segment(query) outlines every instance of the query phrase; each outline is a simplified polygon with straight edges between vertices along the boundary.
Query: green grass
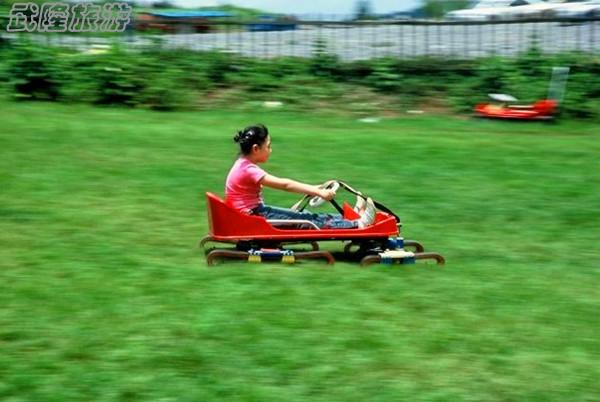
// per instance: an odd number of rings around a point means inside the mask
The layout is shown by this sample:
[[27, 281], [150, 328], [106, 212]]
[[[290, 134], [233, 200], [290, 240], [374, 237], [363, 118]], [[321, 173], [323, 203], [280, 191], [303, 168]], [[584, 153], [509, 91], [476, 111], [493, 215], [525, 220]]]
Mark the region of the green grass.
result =
[[[600, 129], [591, 123], [523, 124], [422, 116], [393, 119], [370, 125], [349, 118], [312, 114], [291, 114], [283, 111], [172, 113], [35, 103], [1, 103], [0, 168], [0, 400], [7, 401], [439, 401], [597, 401], [600, 394], [598, 356], [598, 257], [600, 186]], [[226, 263], [209, 270], [195, 243], [207, 230], [204, 191], [222, 193], [224, 178], [236, 155], [233, 132], [254, 121], [266, 123], [272, 132], [274, 153], [265, 168], [274, 174], [315, 183], [334, 177], [343, 178], [395, 210], [404, 220], [404, 237], [421, 240], [428, 249], [442, 252], [448, 261], [444, 269], [430, 264], [363, 269], [347, 262], [330, 267], [314, 261], [295, 265]], [[290, 206], [298, 197], [266, 189], [267, 201]]]

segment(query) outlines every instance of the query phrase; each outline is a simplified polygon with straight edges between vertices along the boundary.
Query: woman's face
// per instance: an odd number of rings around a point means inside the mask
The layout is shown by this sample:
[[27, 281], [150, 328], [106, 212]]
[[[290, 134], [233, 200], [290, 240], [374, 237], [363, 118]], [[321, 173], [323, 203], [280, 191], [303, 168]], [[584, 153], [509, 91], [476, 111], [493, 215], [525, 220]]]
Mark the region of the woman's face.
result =
[[262, 145], [255, 148], [253, 150], [255, 158], [256, 161], [262, 163], [267, 162], [272, 151], [271, 146], [271, 140], [270, 136], [267, 136], [266, 140], [264, 141]]

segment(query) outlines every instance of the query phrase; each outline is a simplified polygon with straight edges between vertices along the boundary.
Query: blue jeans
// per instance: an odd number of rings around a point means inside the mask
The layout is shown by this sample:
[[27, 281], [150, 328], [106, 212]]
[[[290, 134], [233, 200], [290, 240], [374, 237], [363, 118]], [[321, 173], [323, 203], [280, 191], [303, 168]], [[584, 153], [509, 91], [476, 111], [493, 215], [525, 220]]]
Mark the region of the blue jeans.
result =
[[303, 212], [294, 211], [287, 208], [268, 206], [262, 204], [252, 210], [252, 213], [258, 215], [265, 217], [267, 219], [278, 219], [307, 220], [312, 222], [322, 229], [349, 229], [358, 228], [358, 222], [344, 219], [341, 215], [337, 214], [322, 213], [320, 214], [303, 211]]

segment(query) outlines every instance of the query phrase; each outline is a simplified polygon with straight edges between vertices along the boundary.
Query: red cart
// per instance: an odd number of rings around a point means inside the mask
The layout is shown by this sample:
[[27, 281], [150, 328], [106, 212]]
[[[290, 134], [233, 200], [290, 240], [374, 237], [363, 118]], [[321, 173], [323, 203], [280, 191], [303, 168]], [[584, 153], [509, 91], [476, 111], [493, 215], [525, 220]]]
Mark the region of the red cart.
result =
[[[360, 229], [320, 229], [310, 221], [296, 220], [268, 220], [260, 216], [245, 214], [236, 210], [213, 193], [207, 192], [206, 196], [210, 233], [200, 241], [200, 246], [204, 248], [208, 243], [228, 244], [227, 248], [218, 247], [206, 250], [206, 260], [208, 265], [213, 265], [217, 259], [244, 259], [254, 263], [272, 259], [288, 263], [307, 258], [323, 258], [331, 265], [335, 261], [331, 251], [320, 250], [319, 242], [328, 241], [340, 241], [345, 243], [344, 254], [360, 257], [361, 266], [376, 263], [390, 264], [395, 263], [406, 264], [425, 259], [434, 259], [439, 265], [444, 264], [444, 258], [438, 253], [426, 252], [419, 242], [400, 238], [400, 220], [394, 213], [380, 203], [374, 202], [378, 210], [373, 225]], [[347, 219], [358, 219], [358, 215], [346, 202], [340, 207], [334, 198], [330, 203]], [[301, 211], [308, 205], [317, 206], [325, 201], [320, 198], [306, 196], [291, 208]], [[331, 187], [341, 187], [360, 197], [365, 197], [342, 181], [330, 181], [323, 185]], [[297, 245], [310, 245], [311, 251], [299, 251], [293, 248]], [[405, 250], [409, 246], [413, 251]]]
[[547, 99], [539, 100], [532, 104], [528, 105], [520, 105], [513, 103], [518, 100], [511, 95], [503, 94], [487, 94], [497, 103], [485, 103], [477, 104], [474, 109], [477, 116], [482, 117], [499, 119], [522, 120], [548, 120], [556, 117], [559, 110], [559, 106], [563, 99], [567, 80], [569, 72], [569, 67], [553, 67], [552, 76], [549, 87]]

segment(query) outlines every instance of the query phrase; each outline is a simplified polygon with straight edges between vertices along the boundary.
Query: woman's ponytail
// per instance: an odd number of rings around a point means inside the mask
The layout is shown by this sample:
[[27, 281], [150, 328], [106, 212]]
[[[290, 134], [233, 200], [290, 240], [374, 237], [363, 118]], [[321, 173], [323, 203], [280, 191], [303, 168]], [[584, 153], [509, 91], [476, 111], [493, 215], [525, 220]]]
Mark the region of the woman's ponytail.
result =
[[243, 155], [247, 155], [251, 152], [253, 145], [262, 146], [266, 139], [269, 134], [267, 129], [264, 125], [260, 124], [255, 124], [257, 125], [250, 126], [240, 131], [234, 136], [233, 140], [240, 145], [240, 151]]
[[242, 137], [243, 133], [243, 131], [238, 131], [238, 133], [234, 136], [233, 140], [235, 141], [233, 142], [239, 143]]

